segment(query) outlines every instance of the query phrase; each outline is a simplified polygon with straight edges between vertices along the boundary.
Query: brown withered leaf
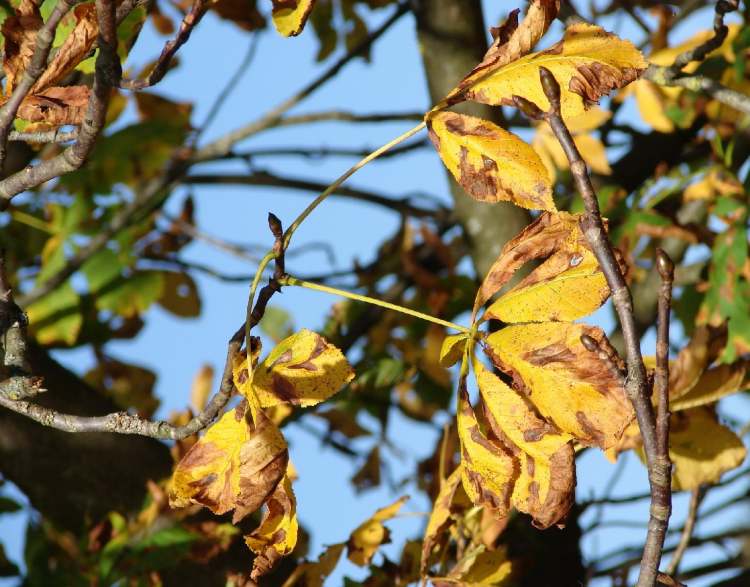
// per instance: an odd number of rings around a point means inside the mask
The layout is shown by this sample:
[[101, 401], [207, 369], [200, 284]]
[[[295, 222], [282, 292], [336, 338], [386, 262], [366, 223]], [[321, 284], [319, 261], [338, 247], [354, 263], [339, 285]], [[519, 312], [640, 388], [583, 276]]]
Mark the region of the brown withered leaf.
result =
[[55, 126], [80, 124], [86, 113], [90, 91], [87, 86], [69, 86], [65, 87], [51, 87], [26, 97], [21, 104], [18, 111], [18, 117], [33, 122], [42, 122]]
[[[86, 3], [75, 6], [72, 16], [75, 20], [75, 24], [72, 30], [58, 49], [47, 67], [37, 81], [32, 89], [32, 94], [37, 94], [46, 88], [56, 85], [76, 67], [91, 51], [98, 36], [98, 25], [94, 3]], [[67, 18], [72, 18], [69, 14]]]
[[262, 410], [258, 410], [256, 423], [251, 422], [248, 406], [244, 403], [224, 414], [188, 452], [176, 466], [171, 480], [169, 496], [171, 507], [184, 507], [192, 503], [202, 504], [218, 516], [234, 509], [233, 524], [260, 508], [274, 490], [287, 469], [288, 457], [287, 445], [280, 431], [265, 415]]
[[704, 372], [719, 356], [727, 342], [727, 330], [726, 325], [715, 327], [708, 325], [700, 325], [695, 330], [689, 342], [678, 354], [675, 360], [670, 363], [669, 376], [669, 389], [670, 401], [676, 400], [689, 392], [696, 384]]
[[452, 514], [456, 507], [465, 507], [470, 504], [462, 486], [462, 465], [459, 465], [447, 478], [442, 480], [439, 491], [434, 503], [425, 532], [422, 544], [422, 551], [420, 573], [423, 577], [429, 567], [429, 560], [434, 548], [444, 540], [444, 532], [449, 527]]
[[498, 257], [489, 270], [476, 296], [473, 310], [474, 316], [484, 304], [511, 279], [516, 270], [529, 261], [549, 256], [555, 252], [563, 252], [578, 253], [582, 250], [587, 250], [588, 246], [579, 226], [580, 215], [575, 215], [563, 212], [553, 214], [544, 212], [536, 220], [527, 226], [516, 236], [506, 243]]
[[546, 32], [552, 22], [558, 13], [560, 0], [531, 0], [526, 15], [519, 26], [518, 21], [519, 10], [513, 10], [501, 27], [491, 29], [494, 40], [482, 60], [458, 85], [449, 95], [445, 101], [450, 104], [462, 100], [462, 93], [476, 82], [500, 68], [528, 53]]
[[259, 11], [254, 0], [217, 0], [211, 4], [211, 9], [223, 19], [231, 21], [240, 28], [246, 31], [251, 31], [265, 27], [265, 19]]
[[379, 446], [375, 445], [368, 455], [368, 457], [360, 468], [351, 478], [351, 482], [356, 492], [361, 492], [376, 487], [380, 485], [381, 471], [381, 464]]
[[634, 417], [631, 405], [617, 376], [611, 372], [607, 364], [583, 346], [580, 338], [584, 333], [603, 345], [608, 343], [602, 329], [579, 324], [549, 322], [545, 323], [509, 326], [488, 336], [485, 351], [496, 366], [513, 377], [515, 387], [524, 393], [540, 414], [563, 432], [570, 434], [584, 445], [595, 445], [605, 450], [616, 445], [626, 427]]
[[29, 64], [34, 53], [37, 33], [43, 23], [37, 3], [31, 0], [22, 0], [15, 10], [15, 14], [7, 17], [3, 22], [0, 30], [4, 39], [3, 69], [6, 77], [5, 92], [5, 98], [9, 97]]
[[504, 519], [508, 514], [514, 481], [518, 475], [518, 463], [502, 446], [488, 438], [481, 430], [474, 411], [470, 403], [464, 377], [459, 384], [459, 396], [457, 412], [457, 421], [460, 444], [463, 488], [473, 503], [490, 509], [497, 519]]
[[439, 111], [428, 114], [426, 120], [430, 139], [437, 150], [444, 164], [468, 194], [476, 200], [491, 203], [509, 200], [520, 207], [552, 211], [556, 209], [552, 197], [552, 185], [546, 168], [534, 149], [517, 136], [486, 120], [452, 112]]
[[546, 528], [563, 520], [574, 502], [575, 474], [573, 438], [570, 434], [562, 433], [537, 415], [525, 397], [505, 384], [479, 361], [475, 361], [475, 372], [480, 392], [490, 425], [498, 438], [517, 458], [520, 465], [520, 476], [515, 480], [511, 503], [519, 510], [532, 516], [535, 527]]
[[342, 542], [328, 546], [320, 556], [317, 562], [305, 562], [297, 566], [287, 580], [284, 582], [283, 587], [291, 587], [295, 585], [300, 585], [306, 587], [323, 587], [323, 583], [333, 571], [338, 563], [346, 545]]
[[467, 550], [463, 557], [457, 563], [447, 576], [431, 578], [431, 583], [436, 587], [450, 587], [454, 586], [467, 587], [506, 587], [513, 584], [513, 566], [505, 546], [490, 551], [481, 545]]
[[390, 541], [390, 532], [382, 523], [393, 518], [408, 499], [408, 496], [403, 496], [390, 505], [376, 511], [373, 516], [355, 529], [351, 534], [347, 543], [348, 557], [353, 563], [359, 566], [367, 566], [380, 546]]
[[251, 579], [257, 581], [262, 576], [268, 573], [282, 557], [289, 555], [294, 549], [297, 543], [298, 531], [298, 523], [296, 509], [296, 501], [290, 477], [288, 473], [278, 484], [274, 491], [265, 503], [266, 510], [259, 527], [245, 538], [246, 545], [256, 554], [251, 573]]

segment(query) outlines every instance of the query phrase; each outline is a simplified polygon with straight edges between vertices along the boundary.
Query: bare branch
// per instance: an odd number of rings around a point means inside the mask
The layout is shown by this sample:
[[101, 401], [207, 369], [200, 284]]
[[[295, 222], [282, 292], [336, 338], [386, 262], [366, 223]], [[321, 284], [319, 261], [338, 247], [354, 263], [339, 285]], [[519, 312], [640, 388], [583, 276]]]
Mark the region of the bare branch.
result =
[[183, 18], [175, 38], [165, 43], [164, 47], [152, 70], [144, 79], [136, 80], [121, 80], [120, 88], [136, 91], [151, 87], [159, 82], [167, 72], [177, 51], [187, 42], [194, 28], [200, 21], [208, 9], [210, 4], [208, 0], [194, 0], [190, 10]]
[[57, 129], [44, 131], [26, 132], [10, 131], [8, 138], [9, 141], [20, 141], [34, 143], [63, 143], [73, 141], [78, 138], [78, 130], [64, 131], [59, 128]]
[[540, 66], [540, 80], [545, 94], [551, 106], [545, 117], [568, 159], [574, 180], [584, 202], [585, 213], [581, 223], [582, 230], [598, 261], [608, 283], [625, 340], [627, 373], [626, 391], [635, 411], [646, 455], [652, 497], [651, 502], [649, 528], [643, 554], [638, 582], [638, 587], [652, 587], [656, 580], [663, 542], [663, 534], [668, 523], [669, 509], [663, 507], [662, 491], [670, 472], [658, 458], [655, 414], [651, 403], [649, 386], [645, 367], [641, 353], [638, 333], [634, 319], [632, 297], [609, 240], [602, 220], [597, 197], [585, 164], [569, 130], [562, 118], [560, 108], [560, 87], [553, 74], [546, 68]]
[[728, 28], [724, 23], [724, 16], [728, 13], [737, 10], [739, 4], [739, 0], [718, 0], [715, 7], [714, 24], [713, 22], [714, 35], [705, 42], [698, 46], [683, 52], [677, 56], [671, 68], [677, 75], [684, 67], [693, 62], [701, 62], [705, 60], [709, 53], [720, 47], [726, 38], [728, 33]]
[[686, 520], [678, 544], [667, 568], [666, 573], [671, 576], [675, 576], [683, 557], [689, 546], [694, 530], [697, 519], [698, 510], [706, 492], [705, 488], [699, 487], [692, 491]]

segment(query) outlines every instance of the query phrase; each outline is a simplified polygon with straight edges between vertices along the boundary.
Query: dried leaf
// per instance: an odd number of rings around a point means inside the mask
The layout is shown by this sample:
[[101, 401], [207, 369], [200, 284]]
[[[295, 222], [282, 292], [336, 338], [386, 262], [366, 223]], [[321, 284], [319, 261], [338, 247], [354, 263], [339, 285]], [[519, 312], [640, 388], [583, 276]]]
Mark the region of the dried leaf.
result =
[[32, 0], [22, 0], [16, 9], [15, 15], [8, 16], [3, 22], [0, 29], [4, 41], [3, 68], [6, 78], [4, 93], [7, 99], [13, 91], [30, 63], [35, 50], [36, 35], [43, 23], [39, 10], [38, 4]]
[[359, 493], [368, 489], [371, 489], [380, 485], [380, 476], [381, 464], [379, 446], [375, 445], [368, 455], [365, 461], [358, 471], [351, 477], [351, 482], [356, 492]]
[[295, 36], [301, 33], [314, 6], [314, 0], [273, 0], [273, 21], [276, 29], [282, 36]]
[[281, 557], [286, 556], [292, 552], [297, 544], [298, 530], [298, 524], [296, 510], [296, 501], [290, 477], [287, 473], [278, 484], [274, 491], [265, 503], [266, 510], [259, 527], [245, 538], [246, 545], [256, 554], [250, 579], [256, 581], [271, 570]]
[[262, 14], [258, 11], [255, 0], [215, 0], [211, 5], [211, 9], [223, 19], [231, 21], [240, 28], [246, 31], [251, 31], [265, 27], [265, 20]]
[[87, 86], [68, 86], [66, 87], [51, 87], [32, 95], [27, 96], [19, 107], [18, 116], [25, 120], [33, 122], [42, 122], [55, 126], [79, 124], [83, 121], [86, 113], [90, 91]]
[[638, 50], [630, 42], [625, 41], [597, 26], [584, 23], [577, 23], [567, 28], [562, 40], [546, 50], [528, 55], [497, 69], [491, 68], [482, 72], [468, 83], [462, 93], [468, 99], [492, 105], [513, 105], [512, 97], [517, 94], [529, 100], [545, 111], [549, 109], [549, 104], [539, 81], [539, 67], [544, 66], [552, 72], [561, 87], [561, 109], [564, 118], [576, 116], [614, 89], [623, 87], [638, 77], [648, 64]]
[[487, 438], [480, 428], [466, 390], [465, 379], [460, 382], [457, 415], [457, 423], [461, 449], [462, 479], [463, 487], [473, 503], [490, 509], [497, 519], [507, 518], [514, 480], [517, 476], [517, 464], [502, 446]]
[[554, 323], [509, 326], [488, 336], [486, 350], [495, 365], [513, 377], [515, 386], [525, 394], [541, 415], [562, 431], [571, 434], [584, 445], [595, 445], [605, 449], [616, 445], [625, 428], [633, 418], [632, 408], [618, 379], [597, 355], [587, 350], [581, 342], [581, 335], [586, 334], [601, 344], [608, 344], [601, 329], [580, 324]]
[[521, 394], [510, 388], [479, 362], [475, 360], [475, 369], [477, 381], [489, 421], [497, 437], [514, 453], [520, 464], [520, 477], [516, 480], [511, 500], [514, 507], [532, 516], [537, 527], [546, 528], [561, 521], [567, 514], [574, 501], [575, 476], [574, 453], [571, 435], [561, 432], [538, 416], [528, 402]]
[[519, 268], [529, 261], [548, 256], [557, 251], [566, 251], [578, 253], [589, 248], [579, 226], [580, 215], [574, 215], [563, 212], [553, 214], [543, 213], [533, 222], [527, 226], [516, 236], [506, 243], [498, 257], [489, 270], [476, 296], [473, 311], [475, 315], [480, 307], [505, 285]]
[[692, 490], [703, 484], [712, 484], [717, 482], [723, 473], [741, 465], [745, 458], [747, 452], [740, 438], [728, 428], [718, 422], [712, 409], [699, 407], [673, 414], [670, 423], [670, 445], [669, 456], [674, 466], [672, 485], [674, 491]]
[[255, 424], [249, 421], [249, 413], [244, 402], [236, 408], [224, 414], [188, 452], [177, 465], [172, 476], [169, 499], [171, 507], [184, 507], [192, 503], [202, 504], [218, 516], [234, 509], [233, 524], [260, 508], [275, 489], [287, 469], [288, 455], [286, 442], [277, 427], [259, 409]]
[[305, 587], [323, 587], [324, 581], [332, 573], [339, 561], [346, 544], [342, 543], [329, 545], [319, 558], [317, 562], [306, 562], [298, 565], [289, 577], [284, 583], [282, 587], [292, 587], [295, 585], [301, 585]]
[[403, 496], [392, 504], [376, 511], [374, 515], [353, 531], [347, 543], [348, 557], [351, 561], [359, 566], [365, 566], [369, 564], [372, 558], [380, 546], [390, 541], [390, 531], [383, 526], [382, 522], [393, 518], [408, 499], [407, 495]]
[[159, 305], [173, 314], [180, 317], [195, 317], [200, 315], [201, 309], [201, 299], [198, 290], [197, 285], [191, 276], [186, 273], [170, 271], [163, 271], [163, 290], [160, 297], [157, 301]]
[[572, 321], [587, 315], [599, 308], [609, 297], [610, 291], [603, 273], [595, 256], [590, 250], [581, 248], [579, 252], [560, 250], [554, 254], [513, 288], [499, 298], [486, 310], [483, 319], [495, 318], [508, 323], [550, 321]]
[[451, 104], [461, 100], [463, 92], [507, 64], [516, 60], [528, 53], [545, 33], [556, 16], [559, 9], [560, 0], [532, 0], [525, 17], [519, 27], [518, 20], [518, 10], [512, 11], [506, 21], [501, 27], [491, 30], [494, 40], [482, 60], [459, 84], [449, 95], [445, 100]]
[[553, 211], [555, 207], [552, 198], [552, 187], [544, 164], [532, 147], [513, 134], [486, 120], [456, 113], [443, 111], [432, 113], [426, 119], [430, 138], [445, 165], [470, 196], [480, 201], [494, 203], [500, 201], [510, 201], [525, 208]]
[[94, 3], [84, 3], [75, 7], [72, 15], [75, 20], [75, 25], [55, 54], [45, 70], [39, 78], [32, 89], [32, 94], [37, 94], [42, 90], [55, 85], [71, 72], [82, 60], [86, 58], [94, 46], [98, 33], [98, 25]]
[[513, 570], [506, 548], [502, 547], [494, 550], [487, 550], [482, 546], [469, 551], [457, 564], [451, 571], [447, 577], [440, 577], [432, 578], [431, 581], [435, 587], [441, 587], [445, 585], [458, 585], [462, 587], [504, 587], [512, 584], [511, 582]]
[[303, 329], [279, 343], [253, 372], [252, 386], [248, 383], [247, 362], [243, 354], [235, 357], [233, 370], [235, 384], [243, 395], [254, 394], [262, 407], [268, 407], [284, 403], [302, 406], [312, 406], [324, 401], [337, 392], [354, 377], [354, 372], [341, 351], [315, 332]]
[[191, 386], [190, 399], [191, 407], [195, 413], [200, 413], [205, 407], [211, 392], [214, 374], [214, 370], [212, 366], [208, 364], [204, 364], [195, 375]]
[[420, 573], [423, 577], [428, 570], [430, 556], [434, 548], [440, 541], [441, 536], [447, 528], [451, 517], [455, 498], [458, 491], [462, 489], [461, 481], [463, 472], [460, 464], [447, 478], [442, 480], [441, 485], [430, 515], [423, 539]]

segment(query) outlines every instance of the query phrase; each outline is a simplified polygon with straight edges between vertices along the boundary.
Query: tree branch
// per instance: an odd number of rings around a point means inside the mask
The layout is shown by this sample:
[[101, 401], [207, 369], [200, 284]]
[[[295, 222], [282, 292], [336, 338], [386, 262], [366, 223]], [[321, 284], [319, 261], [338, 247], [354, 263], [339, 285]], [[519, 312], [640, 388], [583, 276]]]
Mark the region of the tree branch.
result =
[[704, 488], [698, 487], [692, 491], [687, 515], [678, 544], [667, 568], [666, 573], [671, 576], [675, 576], [684, 555], [688, 548], [693, 535], [694, 530], [697, 519], [698, 510], [706, 492]]
[[145, 89], [157, 84], [167, 72], [177, 51], [187, 42], [192, 32], [209, 8], [210, 4], [208, 0], [194, 0], [190, 10], [184, 17], [174, 39], [167, 41], [151, 72], [144, 79], [136, 80], [121, 80], [120, 88], [136, 91]]
[[602, 220], [597, 197], [585, 164], [569, 130], [562, 118], [560, 107], [560, 87], [550, 70], [540, 66], [540, 80], [545, 94], [551, 106], [547, 113], [542, 113], [539, 108], [521, 97], [515, 101], [524, 112], [533, 117], [546, 119], [567, 157], [576, 186], [584, 201], [585, 213], [581, 223], [582, 230], [598, 261], [607, 281], [625, 340], [627, 373], [626, 391], [635, 411], [641, 434], [646, 455], [651, 493], [651, 502], [649, 528], [644, 549], [638, 583], [638, 587], [651, 587], [656, 582], [663, 541], [662, 528], [666, 529], [670, 510], [664, 507], [663, 489], [668, 482], [670, 471], [659, 458], [655, 414], [651, 403], [649, 384], [641, 353], [638, 333], [634, 319], [632, 298], [608, 237]]

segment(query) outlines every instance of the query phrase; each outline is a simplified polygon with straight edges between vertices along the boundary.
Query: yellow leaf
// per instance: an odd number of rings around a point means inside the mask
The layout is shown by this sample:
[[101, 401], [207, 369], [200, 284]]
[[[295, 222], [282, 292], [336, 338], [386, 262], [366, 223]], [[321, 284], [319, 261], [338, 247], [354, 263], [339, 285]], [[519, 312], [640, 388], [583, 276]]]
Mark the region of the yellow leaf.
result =
[[214, 372], [212, 365], [204, 364], [196, 374], [193, 380], [191, 388], [190, 397], [191, 407], [195, 413], [200, 413], [205, 407], [212, 388], [212, 383]]
[[674, 466], [673, 473], [673, 490], [678, 491], [694, 489], [703, 484], [712, 484], [717, 482], [723, 473], [741, 465], [746, 455], [746, 449], [741, 440], [728, 428], [720, 424], [712, 410], [704, 407], [699, 407], [673, 414], [670, 423], [670, 445], [669, 456]]
[[376, 511], [374, 515], [352, 532], [347, 543], [348, 557], [351, 561], [359, 566], [367, 566], [380, 545], [390, 542], [390, 532], [381, 522], [392, 519], [408, 499], [406, 495], [400, 498], [392, 504]]
[[269, 354], [264, 361], [253, 370], [252, 386], [248, 384], [247, 363], [244, 355], [235, 356], [233, 371], [235, 384], [242, 394], [247, 397], [253, 393], [261, 407], [269, 407], [284, 403], [306, 407], [315, 405], [329, 398], [354, 377], [353, 370], [340, 350], [316, 333], [303, 329], [282, 341]]
[[610, 291], [605, 278], [593, 253], [587, 249], [582, 249], [578, 252], [559, 250], [513, 288], [495, 301], [484, 314], [483, 319], [495, 318], [509, 323], [549, 321], [572, 321], [591, 313], [600, 307], [609, 296]]
[[582, 134], [574, 137], [574, 141], [582, 157], [592, 172], [604, 175], [610, 175], [612, 170], [608, 162], [606, 149], [603, 143], [597, 138], [589, 134]]
[[491, 105], [513, 105], [512, 98], [516, 94], [529, 100], [545, 111], [550, 107], [539, 80], [539, 67], [544, 66], [553, 73], [562, 90], [561, 105], [563, 117], [567, 118], [581, 114], [589, 106], [614, 89], [623, 87], [638, 77], [648, 64], [638, 50], [630, 42], [625, 41], [597, 26], [584, 23], [578, 23], [568, 27], [562, 40], [546, 50], [528, 55], [497, 69], [491, 68], [478, 73], [463, 92], [466, 98]]
[[480, 63], [469, 73], [449, 95], [443, 102], [451, 104], [458, 102], [465, 98], [461, 95], [475, 83], [481, 80], [502, 67], [528, 53], [545, 33], [558, 13], [560, 0], [531, 0], [527, 13], [520, 25], [518, 23], [518, 10], [513, 10], [501, 27], [491, 30], [494, 40]]
[[464, 333], [454, 335], [446, 336], [442, 343], [439, 360], [441, 365], [447, 368], [452, 366], [460, 360], [466, 345], [469, 341], [469, 335]]
[[520, 477], [516, 480], [511, 498], [512, 504], [519, 510], [532, 516], [537, 527], [546, 528], [562, 520], [567, 514], [574, 501], [575, 476], [574, 453], [571, 435], [560, 432], [537, 415], [524, 397], [509, 387], [477, 360], [474, 366], [480, 393], [487, 410], [491, 427], [504, 444], [510, 444], [520, 462]]
[[493, 550], [487, 550], [483, 545], [469, 551], [456, 565], [446, 577], [438, 577], [431, 579], [434, 585], [454, 584], [463, 587], [503, 587], [511, 584], [513, 571], [512, 563], [504, 546]]
[[714, 327], [706, 325], [701, 325], [696, 328], [689, 342], [678, 354], [674, 361], [670, 362], [669, 387], [670, 404], [689, 392], [696, 384], [705, 371], [718, 357], [727, 341], [727, 332], [725, 327]]
[[272, 18], [276, 29], [280, 34], [286, 37], [300, 35], [313, 8], [315, 0], [273, 0]]
[[429, 558], [434, 548], [440, 541], [440, 537], [449, 525], [455, 498], [458, 491], [462, 489], [461, 481], [462, 475], [462, 465], [460, 464], [446, 479], [442, 479], [441, 485], [428, 521], [423, 540], [420, 572], [423, 577], [429, 566]]
[[543, 213], [516, 236], [506, 243], [500, 254], [491, 267], [477, 293], [473, 311], [475, 315], [481, 306], [506, 284], [520, 267], [532, 260], [548, 256], [557, 251], [566, 251], [577, 252], [588, 247], [584, 236], [580, 230], [578, 222], [581, 216], [560, 212], [555, 214]]
[[480, 428], [473, 409], [470, 403], [464, 379], [460, 384], [457, 414], [458, 432], [461, 446], [462, 482], [467, 495], [474, 504], [489, 508], [498, 520], [507, 517], [517, 466], [512, 456], [506, 453], [503, 447], [487, 438]]
[[633, 93], [642, 119], [655, 130], [664, 133], [670, 133], [674, 131], [675, 127], [674, 121], [670, 118], [665, 113], [669, 106], [676, 104], [676, 96], [666, 88], [661, 87], [648, 80], [637, 80], [633, 85]]
[[632, 408], [618, 379], [609, 369], [608, 365], [582, 345], [581, 336], [586, 333], [601, 345], [609, 344], [601, 329], [580, 324], [554, 323], [509, 326], [487, 337], [488, 353], [498, 368], [512, 375], [517, 388], [524, 392], [542, 416], [551, 422], [559, 429], [572, 435], [584, 445], [595, 445], [605, 449], [614, 446], [633, 417]]
[[669, 403], [670, 410], [674, 412], [712, 403], [717, 401], [721, 398], [750, 387], [750, 380], [748, 376], [748, 370], [750, 366], [750, 361], [741, 361], [731, 364], [723, 364], [705, 371], [687, 393]]
[[430, 113], [426, 119], [430, 138], [447, 168], [470, 196], [477, 200], [492, 203], [500, 201], [510, 201], [524, 208], [554, 211], [555, 207], [552, 198], [552, 187], [544, 165], [532, 147], [513, 134], [486, 120], [456, 113], [442, 111]]
[[592, 132], [601, 126], [612, 117], [612, 113], [597, 106], [594, 106], [578, 115], [570, 118], [565, 121], [571, 133], [575, 135]]
[[296, 510], [296, 501], [288, 473], [279, 483], [274, 491], [265, 503], [266, 511], [258, 528], [245, 538], [246, 545], [256, 554], [251, 575], [252, 580], [257, 581], [259, 577], [266, 574], [276, 563], [280, 558], [289, 554], [293, 551], [297, 543], [298, 525]]
[[249, 421], [245, 402], [224, 414], [186, 454], [176, 466], [171, 480], [169, 500], [172, 507], [184, 507], [192, 503], [201, 504], [219, 516], [234, 509], [233, 523], [256, 511], [274, 490], [287, 469], [288, 456], [287, 445], [281, 433], [262, 411], [258, 411], [256, 424]]
[[306, 562], [298, 565], [290, 576], [284, 583], [282, 587], [292, 587], [299, 584], [305, 587], [323, 587], [324, 581], [333, 571], [337, 564], [346, 545], [343, 543], [339, 543], [328, 546], [317, 562]]

